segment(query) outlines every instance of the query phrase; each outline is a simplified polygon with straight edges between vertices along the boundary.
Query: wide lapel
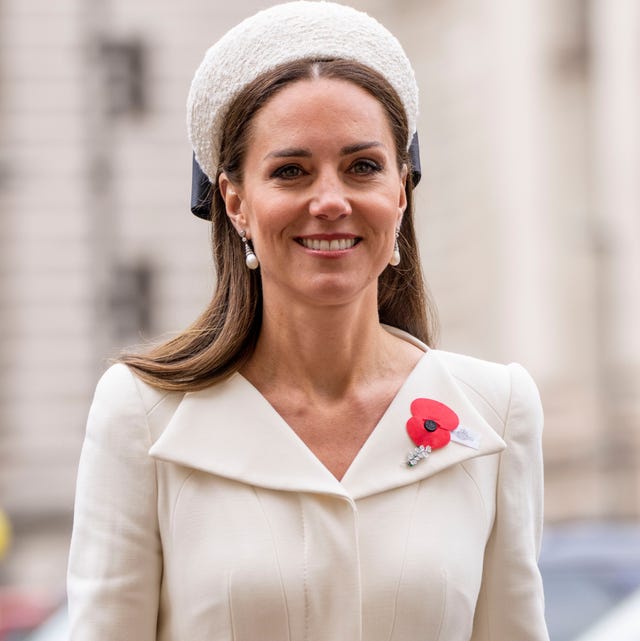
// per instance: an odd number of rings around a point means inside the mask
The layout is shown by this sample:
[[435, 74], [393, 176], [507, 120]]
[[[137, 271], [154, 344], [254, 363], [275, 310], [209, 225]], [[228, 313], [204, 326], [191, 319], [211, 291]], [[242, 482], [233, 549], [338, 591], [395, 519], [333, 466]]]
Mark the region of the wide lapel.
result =
[[[342, 480], [342, 484], [353, 499], [357, 499], [425, 479], [453, 465], [475, 457], [497, 453], [506, 447], [505, 443], [474, 406], [440, 359], [437, 351], [429, 350], [421, 359], [396, 396], [378, 425], [355, 459]], [[472, 429], [480, 438], [479, 448], [475, 449], [453, 442], [431, 453], [428, 458], [421, 461], [413, 467], [407, 465], [406, 456], [415, 446], [406, 432], [406, 422], [411, 417], [410, 404], [417, 398], [430, 398], [443, 403], [455, 411], [460, 420], [460, 425]]]
[[253, 485], [273, 489], [331, 494], [346, 497], [346, 492], [341, 484], [316, 457], [259, 392], [241, 374], [235, 374], [226, 381], [201, 391], [187, 393], [162, 434], [149, 451], [153, 457]]

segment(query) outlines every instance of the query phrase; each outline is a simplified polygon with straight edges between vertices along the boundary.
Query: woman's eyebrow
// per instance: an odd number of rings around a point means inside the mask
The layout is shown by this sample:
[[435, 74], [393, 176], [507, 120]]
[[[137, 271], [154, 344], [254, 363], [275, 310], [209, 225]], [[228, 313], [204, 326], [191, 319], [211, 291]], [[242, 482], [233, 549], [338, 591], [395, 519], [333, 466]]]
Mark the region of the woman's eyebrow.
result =
[[355, 153], [372, 148], [385, 146], [381, 142], [375, 141], [367, 141], [369, 142], [364, 142], [346, 146], [341, 149], [341, 155], [347, 155]]
[[283, 148], [285, 149], [275, 150], [267, 154], [264, 159], [273, 158], [300, 157], [310, 157], [313, 155], [309, 149], [301, 148]]
[[[307, 148], [294, 148], [293, 147], [275, 150], [268, 153], [264, 158], [266, 160], [272, 158], [280, 158], [303, 157], [307, 158], [312, 156], [311, 150]], [[340, 151], [341, 155], [348, 155], [372, 148], [385, 146], [381, 142], [375, 141], [366, 141], [345, 146]]]

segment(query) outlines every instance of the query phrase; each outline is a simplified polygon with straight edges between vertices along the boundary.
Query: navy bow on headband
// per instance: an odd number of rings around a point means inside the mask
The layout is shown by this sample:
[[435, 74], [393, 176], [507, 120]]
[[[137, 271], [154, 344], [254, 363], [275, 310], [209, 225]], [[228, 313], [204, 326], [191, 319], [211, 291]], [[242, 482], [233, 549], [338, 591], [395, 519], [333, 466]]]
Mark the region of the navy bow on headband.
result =
[[[211, 183], [200, 167], [196, 159], [194, 153], [192, 165], [191, 212], [195, 215], [206, 220], [211, 220], [212, 191]], [[409, 148], [412, 170], [412, 179], [414, 188], [419, 183], [422, 174], [420, 161], [418, 133], [416, 132], [413, 137]]]

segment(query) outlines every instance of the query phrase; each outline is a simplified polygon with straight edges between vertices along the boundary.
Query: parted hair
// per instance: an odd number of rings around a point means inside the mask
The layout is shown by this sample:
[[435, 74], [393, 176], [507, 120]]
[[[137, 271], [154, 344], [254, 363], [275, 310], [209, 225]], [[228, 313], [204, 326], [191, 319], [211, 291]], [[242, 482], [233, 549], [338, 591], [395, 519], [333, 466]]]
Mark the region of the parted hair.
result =
[[209, 305], [190, 327], [169, 340], [144, 352], [124, 354], [119, 358], [143, 380], [160, 389], [179, 391], [198, 390], [223, 380], [239, 370], [254, 352], [262, 321], [262, 292], [260, 270], [247, 270], [242, 244], [227, 214], [217, 179], [223, 171], [233, 183], [242, 185], [244, 162], [251, 139], [251, 123], [257, 112], [280, 90], [294, 82], [322, 77], [352, 82], [374, 96], [384, 107], [393, 135], [398, 166], [407, 165], [409, 170], [406, 184], [407, 206], [403, 216], [398, 240], [402, 259], [400, 265], [386, 267], [378, 279], [378, 310], [380, 322], [405, 330], [432, 347], [437, 324], [435, 310], [425, 288], [415, 233], [407, 119], [402, 103], [396, 92], [382, 75], [364, 65], [353, 61], [304, 59], [284, 64], [263, 74], [244, 88], [230, 104], [224, 122], [216, 180], [212, 184], [211, 238], [216, 279], [216, 286]]

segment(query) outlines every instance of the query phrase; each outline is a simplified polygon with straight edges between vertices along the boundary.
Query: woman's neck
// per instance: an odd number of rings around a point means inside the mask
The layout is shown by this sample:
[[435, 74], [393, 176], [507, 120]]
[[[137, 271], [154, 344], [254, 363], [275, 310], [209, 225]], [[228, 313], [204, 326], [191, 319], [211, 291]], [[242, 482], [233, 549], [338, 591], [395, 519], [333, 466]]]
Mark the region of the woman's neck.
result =
[[264, 306], [262, 328], [254, 355], [242, 370], [243, 374], [260, 389], [284, 385], [293, 386], [315, 396], [320, 395], [336, 398], [348, 393], [350, 389], [376, 375], [380, 375], [395, 367], [394, 354], [402, 341], [383, 329], [378, 320], [376, 300], [362, 300], [347, 305], [316, 307], [291, 303], [286, 309]]

